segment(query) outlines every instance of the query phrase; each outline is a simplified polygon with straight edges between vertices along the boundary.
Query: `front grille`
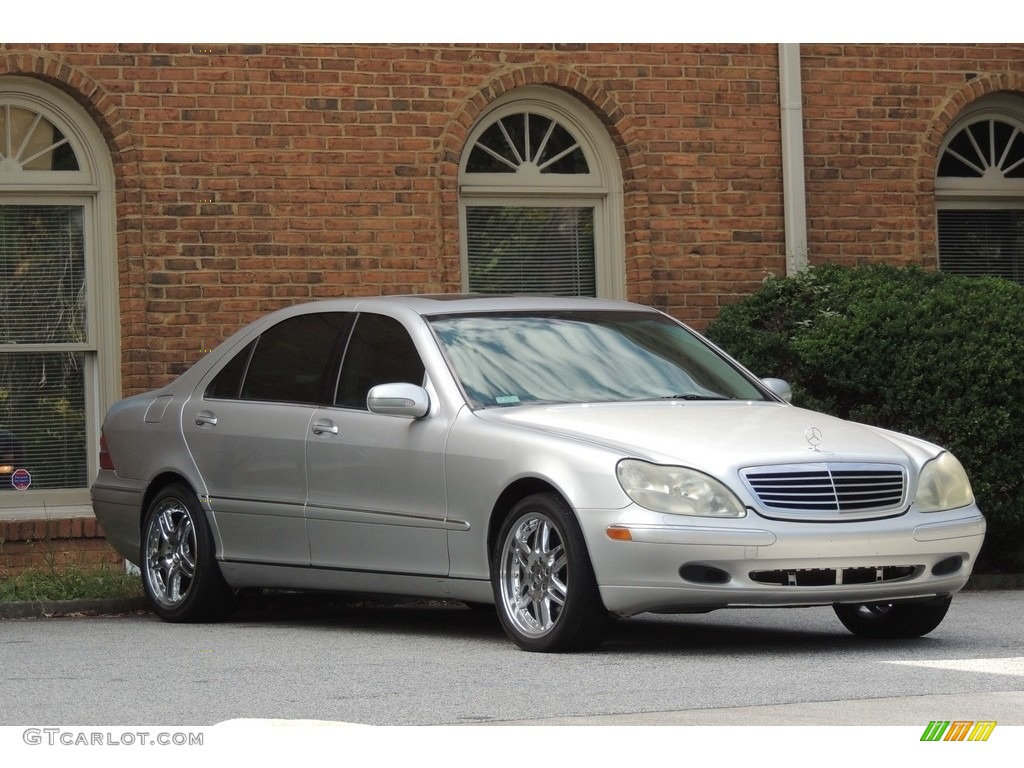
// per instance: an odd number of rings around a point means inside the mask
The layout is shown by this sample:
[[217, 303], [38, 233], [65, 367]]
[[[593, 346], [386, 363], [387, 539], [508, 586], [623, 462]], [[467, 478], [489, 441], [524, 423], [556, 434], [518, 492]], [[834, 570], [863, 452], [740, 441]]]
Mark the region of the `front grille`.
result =
[[748, 487], [766, 511], [780, 513], [784, 516], [821, 518], [821, 516], [866, 517], [880, 513], [895, 513], [904, 506], [906, 480], [903, 468], [898, 465], [834, 463], [814, 463], [810, 464], [747, 468], [741, 474]]
[[803, 587], [850, 585], [899, 581], [913, 578], [924, 570], [923, 565], [915, 566], [886, 566], [864, 567], [796, 569], [754, 571], [749, 574], [752, 581], [765, 585]]

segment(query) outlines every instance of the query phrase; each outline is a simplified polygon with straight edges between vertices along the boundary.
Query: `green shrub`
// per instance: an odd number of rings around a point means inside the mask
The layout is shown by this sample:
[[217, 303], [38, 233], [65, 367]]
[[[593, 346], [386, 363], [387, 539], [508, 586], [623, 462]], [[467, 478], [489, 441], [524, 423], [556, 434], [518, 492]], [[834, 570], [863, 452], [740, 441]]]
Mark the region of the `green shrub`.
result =
[[877, 265], [851, 268], [829, 265], [812, 268], [792, 278], [770, 278], [757, 293], [723, 310], [706, 334], [759, 376], [776, 376], [790, 381], [796, 405], [928, 439], [949, 449], [960, 459], [970, 475], [978, 502], [988, 521], [988, 532], [978, 568], [990, 571], [1024, 572], [1024, 286], [1003, 279], [959, 277], [920, 269]]

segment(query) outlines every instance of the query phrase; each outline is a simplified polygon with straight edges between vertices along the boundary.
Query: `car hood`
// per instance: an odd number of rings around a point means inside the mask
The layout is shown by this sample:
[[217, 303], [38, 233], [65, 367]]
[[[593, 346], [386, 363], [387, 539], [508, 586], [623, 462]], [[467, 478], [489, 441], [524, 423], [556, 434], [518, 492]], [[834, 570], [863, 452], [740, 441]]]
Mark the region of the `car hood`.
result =
[[796, 463], [845, 461], [921, 465], [941, 450], [928, 443], [910, 437], [780, 403], [736, 401], [718, 402], [667, 401], [645, 402], [522, 406], [513, 408], [478, 411], [477, 415], [491, 422], [515, 425], [559, 436], [598, 444], [623, 454], [660, 463], [680, 464], [718, 473], [750, 466]]

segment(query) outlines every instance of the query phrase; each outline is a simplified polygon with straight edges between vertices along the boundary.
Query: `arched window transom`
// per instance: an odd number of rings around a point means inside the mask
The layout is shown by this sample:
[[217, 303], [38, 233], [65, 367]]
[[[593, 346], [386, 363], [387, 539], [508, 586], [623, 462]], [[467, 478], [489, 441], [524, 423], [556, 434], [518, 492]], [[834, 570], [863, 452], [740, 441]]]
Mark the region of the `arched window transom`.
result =
[[61, 130], [40, 112], [6, 103], [0, 107], [0, 174], [11, 174], [26, 171], [79, 171], [77, 156], [68, 139]]
[[590, 173], [587, 160], [578, 140], [563, 126], [549, 117], [528, 112], [522, 112], [499, 118], [480, 135], [471, 151], [466, 170], [470, 173], [578, 174]]
[[1024, 135], [1018, 122], [994, 117], [977, 120], [967, 125], [957, 132], [948, 143], [939, 163], [938, 174], [939, 178], [987, 178], [991, 180], [1014, 179], [1024, 179]]

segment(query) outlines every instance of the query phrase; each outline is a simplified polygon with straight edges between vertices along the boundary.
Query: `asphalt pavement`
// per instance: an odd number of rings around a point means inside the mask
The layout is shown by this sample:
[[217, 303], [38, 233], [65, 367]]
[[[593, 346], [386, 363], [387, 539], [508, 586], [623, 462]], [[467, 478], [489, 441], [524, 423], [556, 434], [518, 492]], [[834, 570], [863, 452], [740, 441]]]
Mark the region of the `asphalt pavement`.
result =
[[[110, 598], [106, 599], [78, 599], [55, 601], [49, 600], [0, 603], [0, 620], [9, 619], [38, 618], [76, 615], [112, 615], [149, 611], [148, 604], [145, 598]], [[1013, 590], [1024, 589], [1024, 574], [974, 574], [964, 589], [969, 590]], [[358, 596], [345, 598], [348, 603], [353, 601], [392, 604], [405, 602], [402, 598], [391, 598], [384, 596]], [[255, 599], [263, 607], [273, 607], [273, 598]]]

